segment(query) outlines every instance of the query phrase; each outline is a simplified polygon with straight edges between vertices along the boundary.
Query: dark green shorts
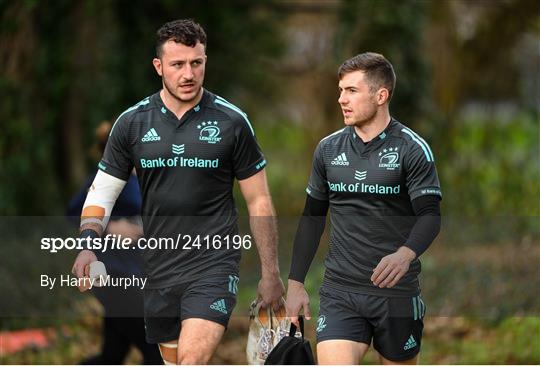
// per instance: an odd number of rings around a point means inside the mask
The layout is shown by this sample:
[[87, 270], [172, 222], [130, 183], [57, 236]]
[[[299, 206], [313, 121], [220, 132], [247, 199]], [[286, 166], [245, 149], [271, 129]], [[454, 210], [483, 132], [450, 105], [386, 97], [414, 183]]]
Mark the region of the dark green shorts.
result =
[[370, 345], [373, 341], [373, 347], [385, 358], [392, 361], [403, 361], [414, 358], [420, 350], [423, 327], [423, 319], [426, 308], [424, 303], [420, 296], [408, 297], [385, 297], [363, 294], [353, 293], [323, 286], [320, 290], [320, 304], [319, 317], [317, 323], [317, 342], [340, 339], [360, 342]]
[[236, 304], [236, 294], [238, 286], [238, 274], [228, 275], [215, 275], [203, 278], [187, 283], [161, 289], [144, 289], [144, 304], [146, 337], [147, 343], [161, 343], [178, 339], [180, 333], [182, 320], [190, 318], [200, 318], [212, 321], [227, 327], [232, 312]]

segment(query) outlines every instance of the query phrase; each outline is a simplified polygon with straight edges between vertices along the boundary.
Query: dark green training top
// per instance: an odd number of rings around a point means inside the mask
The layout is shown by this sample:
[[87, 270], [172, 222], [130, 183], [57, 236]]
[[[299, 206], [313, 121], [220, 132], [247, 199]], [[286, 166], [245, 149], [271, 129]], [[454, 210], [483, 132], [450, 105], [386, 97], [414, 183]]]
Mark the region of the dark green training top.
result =
[[[252, 127], [245, 113], [221, 97], [204, 90], [200, 103], [184, 114], [180, 120], [165, 106], [158, 93], [146, 98], [121, 114], [114, 125], [99, 167], [103, 171], [122, 180], [127, 180], [131, 171], [135, 166], [142, 194], [142, 213], [145, 239], [156, 238], [171, 238], [176, 244], [169, 243], [167, 248], [144, 250], [145, 268], [148, 279], [147, 288], [161, 288], [193, 280], [203, 275], [236, 273], [241, 251], [233, 249], [233, 235], [237, 234], [237, 212], [232, 191], [234, 179], [246, 179], [263, 169], [266, 164]], [[215, 250], [216, 238], [221, 241], [221, 249]]]
[[393, 288], [379, 289], [372, 284], [370, 277], [381, 258], [394, 252], [405, 243], [416, 220], [411, 201], [422, 195], [441, 195], [433, 154], [427, 143], [417, 134], [392, 118], [386, 129], [378, 136], [366, 144], [358, 137], [353, 126], [348, 126], [321, 140], [315, 151], [307, 193], [315, 199], [329, 201], [332, 227], [329, 252], [325, 260], [326, 271], [324, 281], [326, 285], [350, 291], [393, 296], [406, 296], [418, 294], [419, 289], [417, 276], [420, 272], [420, 262], [414, 259], [407, 274]]

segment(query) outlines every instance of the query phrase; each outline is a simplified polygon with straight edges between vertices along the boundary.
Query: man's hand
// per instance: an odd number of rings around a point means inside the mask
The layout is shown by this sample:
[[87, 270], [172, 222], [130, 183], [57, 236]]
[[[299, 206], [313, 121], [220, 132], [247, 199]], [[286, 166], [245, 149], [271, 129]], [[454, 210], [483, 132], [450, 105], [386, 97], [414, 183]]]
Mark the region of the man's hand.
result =
[[417, 256], [409, 247], [402, 246], [394, 253], [383, 257], [374, 270], [371, 279], [374, 285], [383, 288], [390, 288], [397, 284], [400, 279], [406, 274], [412, 261]]
[[[82, 278], [86, 277], [89, 278], [89, 270], [91, 262], [97, 261], [97, 257], [92, 251], [88, 250], [82, 250], [78, 255], [75, 261], [72, 269], [72, 273], [78, 278]], [[82, 292], [86, 291], [89, 287], [90, 281], [83, 281], [83, 285], [78, 288]]]
[[275, 313], [284, 305], [282, 300], [285, 293], [285, 289], [282, 281], [278, 274], [274, 275], [263, 275], [258, 285], [258, 297], [262, 304], [261, 306], [265, 308], [271, 305]]
[[286, 309], [287, 317], [290, 317], [292, 323], [299, 327], [298, 316], [302, 308], [304, 315], [307, 320], [311, 320], [311, 315], [309, 305], [309, 297], [306, 291], [303, 283], [294, 280], [288, 279], [288, 287], [286, 303]]

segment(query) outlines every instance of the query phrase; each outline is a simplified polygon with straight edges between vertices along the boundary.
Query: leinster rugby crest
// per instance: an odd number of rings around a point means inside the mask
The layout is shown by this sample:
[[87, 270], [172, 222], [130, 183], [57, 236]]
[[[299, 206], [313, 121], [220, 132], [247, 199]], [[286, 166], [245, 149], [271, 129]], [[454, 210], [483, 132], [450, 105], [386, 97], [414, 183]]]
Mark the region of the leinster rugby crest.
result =
[[386, 148], [379, 152], [379, 168], [385, 168], [388, 170], [393, 170], [399, 168], [400, 164], [398, 162], [399, 158], [398, 147], [392, 148]]
[[203, 122], [197, 125], [197, 129], [200, 129], [199, 138], [200, 141], [205, 141], [211, 144], [219, 143], [221, 139], [219, 136], [220, 132], [220, 128], [218, 126], [218, 121], [208, 121], [207, 122]]

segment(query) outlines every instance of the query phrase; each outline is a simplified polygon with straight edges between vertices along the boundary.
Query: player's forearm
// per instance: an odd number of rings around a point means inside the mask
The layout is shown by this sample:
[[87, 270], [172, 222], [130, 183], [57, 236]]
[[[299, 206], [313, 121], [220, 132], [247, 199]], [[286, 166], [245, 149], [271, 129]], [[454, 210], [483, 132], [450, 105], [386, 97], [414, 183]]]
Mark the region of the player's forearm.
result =
[[289, 276], [289, 280], [293, 280], [298, 282], [303, 283], [317, 250], [323, 233], [325, 228], [327, 210], [329, 205], [328, 201], [322, 201], [314, 199], [308, 195], [306, 201], [303, 215], [300, 220], [298, 228], [295, 237], [290, 271]]
[[413, 227], [405, 244], [406, 247], [411, 249], [416, 255], [417, 258], [427, 250], [437, 236], [441, 227], [440, 198], [437, 196], [423, 196], [415, 199], [412, 203], [414, 212], [417, 217], [417, 221]]
[[279, 275], [278, 252], [277, 246], [278, 244], [278, 233], [275, 212], [270, 197], [263, 196], [248, 204], [248, 209], [250, 217], [250, 226], [258, 251], [261, 263], [261, 273], [263, 277]]
[[296, 233], [293, 249], [289, 279], [291, 279], [303, 283], [310, 267], [319, 245], [320, 240], [325, 227], [325, 217], [318, 217], [302, 216]]
[[418, 217], [417, 221], [412, 229], [409, 237], [405, 244], [405, 246], [413, 250], [417, 258], [427, 250], [439, 233], [441, 225], [441, 216], [429, 216], [427, 215]]
[[93, 230], [101, 237], [106, 228], [115, 202], [127, 182], [100, 171], [99, 170], [88, 192], [81, 214], [81, 223], [80, 228], [81, 234], [88, 230]]

